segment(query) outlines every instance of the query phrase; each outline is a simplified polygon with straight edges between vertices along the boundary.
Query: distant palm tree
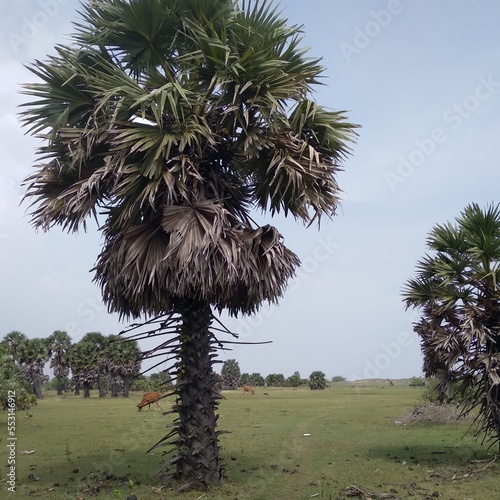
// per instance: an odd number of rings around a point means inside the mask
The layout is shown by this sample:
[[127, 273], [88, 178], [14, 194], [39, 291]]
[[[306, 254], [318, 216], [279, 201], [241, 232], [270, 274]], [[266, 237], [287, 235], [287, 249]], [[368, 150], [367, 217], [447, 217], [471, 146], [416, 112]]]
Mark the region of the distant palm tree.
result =
[[223, 364], [221, 371], [221, 376], [223, 380], [223, 389], [235, 389], [241, 385], [243, 385], [241, 382], [241, 373], [240, 369], [239, 364], [235, 359], [227, 359]]
[[438, 224], [429, 232], [427, 244], [431, 252], [418, 262], [416, 276], [405, 283], [403, 294], [407, 307], [419, 308], [423, 315], [414, 327], [421, 339], [421, 346], [424, 357], [424, 372], [426, 376], [436, 376], [441, 392], [451, 398], [454, 385], [458, 384], [463, 400], [463, 412], [468, 413], [477, 407], [477, 434], [481, 433], [493, 443], [500, 442], [500, 205], [491, 205], [483, 209], [473, 202], [463, 210], [454, 223]]
[[19, 362], [22, 373], [32, 390], [34, 395], [38, 398], [43, 398], [42, 387], [46, 379], [44, 372], [44, 367], [49, 358], [49, 351], [46, 339], [36, 338], [24, 340], [20, 345], [19, 352]]
[[102, 397], [106, 395], [106, 383], [105, 379], [106, 367], [105, 359], [103, 354], [106, 344], [106, 340], [105, 336], [98, 332], [91, 332], [84, 335], [80, 341], [72, 345], [70, 349], [69, 359], [75, 387], [75, 395], [78, 395], [82, 388], [84, 392], [84, 398], [90, 397], [90, 388], [97, 383], [99, 391], [99, 396]]
[[53, 370], [54, 376], [57, 380], [57, 394], [62, 395], [64, 387], [64, 381], [69, 374], [70, 369], [69, 364], [69, 353], [71, 345], [71, 339], [65, 331], [58, 330], [48, 337], [47, 342], [49, 349], [49, 353], [51, 357], [50, 366]]
[[5, 347], [7, 352], [12, 358], [14, 365], [19, 364], [22, 345], [27, 339], [26, 335], [18, 331], [12, 331], [4, 336], [4, 337], [0, 343]]
[[42, 81], [24, 87], [35, 100], [26, 104], [24, 119], [32, 134], [43, 133], [46, 141], [40, 152], [46, 159], [27, 180], [27, 197], [34, 199], [33, 224], [45, 230], [56, 224], [72, 232], [84, 227], [88, 217], [99, 214], [104, 243], [95, 267], [95, 281], [100, 284], [109, 310], [125, 317], [171, 315], [178, 323], [175, 347], [179, 422], [172, 435], [178, 454], [167, 463], [183, 488], [204, 488], [221, 482], [223, 466], [219, 456], [216, 409], [217, 404], [212, 367], [215, 336], [210, 329], [214, 310], [227, 309], [231, 315], [255, 312], [264, 301], [277, 302], [300, 261], [283, 243], [280, 233], [271, 225], [257, 226], [251, 216], [252, 209], [291, 216], [307, 224], [336, 214], [339, 191], [336, 180], [341, 161], [349, 154], [348, 142], [355, 138], [354, 125], [347, 123], [342, 112], [329, 111], [315, 103], [309, 95], [324, 70], [318, 60], [305, 57], [306, 49], [300, 47], [301, 27], [290, 26], [267, 1], [199, 0], [94, 0], [83, 6], [83, 18], [73, 39], [76, 45], [56, 48], [58, 54], [43, 62], [36, 61], [31, 70]]
[[108, 344], [105, 355], [108, 363], [109, 372], [112, 378], [111, 390], [112, 396], [117, 397], [121, 390], [123, 397], [128, 397], [131, 380], [140, 373], [141, 361], [141, 352], [136, 341], [124, 341], [122, 337], [112, 335], [108, 337]]

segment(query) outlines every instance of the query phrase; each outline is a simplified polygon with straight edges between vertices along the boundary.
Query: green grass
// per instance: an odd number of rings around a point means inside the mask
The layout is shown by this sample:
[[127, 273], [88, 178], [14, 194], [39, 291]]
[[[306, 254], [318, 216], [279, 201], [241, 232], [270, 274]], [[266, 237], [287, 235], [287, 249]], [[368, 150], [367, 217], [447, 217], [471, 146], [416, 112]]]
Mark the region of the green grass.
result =
[[[162, 463], [161, 451], [145, 454], [146, 449], [165, 434], [169, 418], [156, 411], [137, 412], [135, 406], [141, 395], [135, 394], [129, 399], [57, 397], [48, 396], [32, 409], [17, 413], [17, 498], [39, 497], [57, 499], [89, 497], [126, 499], [133, 492], [139, 499], [186, 498], [255, 500], [268, 499], [347, 498], [348, 488], [355, 486], [373, 498], [431, 498], [433, 494], [450, 499], [483, 499], [500, 497], [499, 469], [493, 454], [476, 442], [470, 435], [463, 437], [469, 423], [400, 426], [394, 423], [420, 400], [421, 389], [378, 382], [364, 385], [336, 384], [324, 391], [311, 391], [307, 389], [257, 389], [255, 396], [244, 395], [242, 391], [226, 392], [220, 407], [219, 428], [232, 432], [221, 436], [222, 454], [225, 460], [227, 478], [222, 487], [209, 492], [195, 492], [179, 495], [161, 485], [154, 475]], [[6, 412], [0, 416], [2, 465], [6, 463]], [[6, 482], [1, 482], [0, 496], [5, 498]], [[21, 452], [35, 450], [31, 455]], [[168, 409], [165, 400], [161, 407]]]

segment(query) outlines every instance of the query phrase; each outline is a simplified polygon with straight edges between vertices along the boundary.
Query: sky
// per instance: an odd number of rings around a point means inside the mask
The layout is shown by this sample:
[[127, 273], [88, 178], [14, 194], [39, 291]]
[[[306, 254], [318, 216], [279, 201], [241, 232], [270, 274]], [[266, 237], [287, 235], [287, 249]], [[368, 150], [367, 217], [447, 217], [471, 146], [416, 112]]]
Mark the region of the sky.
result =
[[[426, 253], [426, 236], [435, 224], [453, 220], [469, 203], [498, 203], [500, 144], [500, 3], [494, 0], [469, 1], [461, 0], [368, 0], [361, 2], [342, 0], [282, 0], [279, 5], [291, 24], [304, 25], [304, 45], [311, 47], [310, 56], [322, 57], [326, 77], [314, 96], [318, 103], [334, 110], [346, 110], [349, 120], [360, 125], [358, 140], [338, 177], [343, 199], [337, 217], [309, 229], [291, 219], [260, 217], [261, 222], [274, 224], [285, 237], [285, 244], [301, 258], [302, 265], [278, 306], [265, 306], [254, 317], [220, 318], [244, 342], [273, 342], [265, 345], [238, 345], [220, 354], [220, 360], [237, 359], [242, 372], [282, 373], [287, 377], [298, 371], [304, 379], [319, 369], [329, 378], [340, 374], [350, 380], [369, 378], [394, 379], [421, 375], [422, 359], [418, 338], [411, 326], [418, 318], [418, 311], [405, 311], [401, 295], [402, 286], [415, 272], [415, 264]], [[20, 185], [36, 163], [37, 139], [26, 135], [18, 120], [18, 105], [28, 98], [20, 94], [20, 84], [36, 81], [24, 65], [52, 54], [54, 45], [67, 42], [80, 4], [75, 0], [20, 0], [3, 4], [0, 25], [0, 149], [0, 338], [14, 329], [30, 337], [46, 337], [56, 330], [66, 330], [76, 343], [87, 331], [116, 334], [128, 325], [106, 311], [91, 272], [102, 243], [94, 227], [86, 233], [66, 234], [57, 227], [46, 233], [36, 232], [29, 222], [29, 203], [20, 204], [25, 189]], [[140, 343], [145, 350], [154, 344]]]

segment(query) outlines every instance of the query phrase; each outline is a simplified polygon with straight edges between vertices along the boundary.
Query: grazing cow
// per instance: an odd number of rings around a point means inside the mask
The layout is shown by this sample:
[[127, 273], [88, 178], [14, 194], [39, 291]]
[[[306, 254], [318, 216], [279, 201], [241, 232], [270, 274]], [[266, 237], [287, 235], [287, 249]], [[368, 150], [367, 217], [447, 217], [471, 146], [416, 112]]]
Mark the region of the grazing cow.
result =
[[137, 403], [138, 411], [141, 411], [144, 406], [148, 405], [148, 410], [150, 410], [150, 404], [156, 402], [158, 408], [161, 408], [158, 399], [160, 398], [161, 394], [160, 392], [149, 392], [144, 394], [142, 399], [140, 403], [138, 405]]
[[251, 385], [245, 385], [243, 386], [244, 394], [255, 394], [255, 391]]

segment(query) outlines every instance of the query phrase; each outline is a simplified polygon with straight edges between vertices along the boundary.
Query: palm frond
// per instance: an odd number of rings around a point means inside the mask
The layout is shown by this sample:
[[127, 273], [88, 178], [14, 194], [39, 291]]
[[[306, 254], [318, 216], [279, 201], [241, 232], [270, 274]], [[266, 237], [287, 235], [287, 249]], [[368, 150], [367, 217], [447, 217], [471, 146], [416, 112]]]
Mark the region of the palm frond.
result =
[[500, 207], [491, 205], [484, 209], [473, 203], [464, 209], [454, 224], [449, 223], [436, 225], [428, 235], [428, 246], [434, 252], [417, 263], [417, 277], [407, 281], [403, 290], [403, 299], [408, 307], [422, 307], [422, 318], [413, 328], [420, 337], [424, 362], [424, 370], [427, 375], [444, 374], [447, 379], [461, 381], [460, 391], [463, 395], [462, 410], [464, 414], [477, 409], [475, 436], [484, 433], [484, 437], [493, 443], [500, 442], [500, 341], [500, 328], [498, 319], [500, 315], [500, 298], [497, 275], [500, 262]]
[[31, 133], [44, 134], [45, 144], [39, 152], [43, 161], [26, 180], [33, 224], [46, 229], [56, 224], [72, 232], [84, 227], [87, 219], [101, 213], [104, 245], [95, 266], [96, 278], [111, 309], [127, 315], [168, 311], [188, 296], [208, 301], [218, 308], [227, 307], [232, 314], [255, 311], [261, 301], [274, 301], [280, 296], [299, 262], [273, 227], [254, 228], [249, 211], [256, 207], [269, 212], [290, 214], [306, 223], [336, 214], [340, 191], [336, 179], [341, 163], [350, 153], [349, 144], [356, 138], [355, 125], [349, 123], [342, 112], [328, 111], [315, 103], [309, 95], [324, 71], [318, 59], [308, 57], [308, 49], [302, 46], [302, 26], [292, 26], [270, 2], [258, 0], [91, 0], [82, 7], [72, 46], [58, 46], [56, 55], [31, 67], [34, 75], [42, 81], [24, 87], [32, 100], [23, 107], [22, 118]]

